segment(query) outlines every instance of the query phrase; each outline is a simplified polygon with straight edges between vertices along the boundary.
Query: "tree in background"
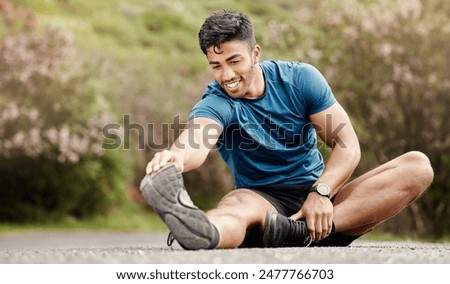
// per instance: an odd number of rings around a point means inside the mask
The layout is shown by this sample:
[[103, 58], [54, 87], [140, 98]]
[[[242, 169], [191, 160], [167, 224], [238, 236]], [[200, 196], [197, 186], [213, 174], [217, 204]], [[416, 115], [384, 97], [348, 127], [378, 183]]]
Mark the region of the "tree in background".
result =
[[324, 1], [296, 11], [296, 24], [271, 22], [271, 30], [263, 40], [270, 45], [277, 45], [281, 48], [291, 48], [300, 60], [312, 62], [320, 67], [335, 93], [354, 121], [362, 147], [363, 155], [358, 174], [410, 150], [420, 150], [429, 156], [435, 172], [435, 178], [431, 187], [420, 200], [412, 205], [408, 211], [386, 224], [390, 231], [395, 233], [414, 232], [419, 235], [433, 234], [438, 237], [450, 232], [450, 192], [450, 125], [448, 120], [450, 100], [450, 48], [448, 41], [450, 37], [450, 2], [442, 0], [413, 1], [364, 1], [347, 0], [343, 1]]
[[88, 64], [78, 57], [70, 33], [50, 28], [39, 34], [25, 31], [6, 36], [0, 42], [0, 221], [48, 221], [67, 216], [84, 217], [105, 211], [110, 205], [118, 203], [123, 199], [123, 181], [127, 171], [123, 158], [119, 152], [105, 152], [102, 148], [103, 139], [101, 128], [111, 120], [112, 114], [97, 82], [98, 70], [96, 64]]

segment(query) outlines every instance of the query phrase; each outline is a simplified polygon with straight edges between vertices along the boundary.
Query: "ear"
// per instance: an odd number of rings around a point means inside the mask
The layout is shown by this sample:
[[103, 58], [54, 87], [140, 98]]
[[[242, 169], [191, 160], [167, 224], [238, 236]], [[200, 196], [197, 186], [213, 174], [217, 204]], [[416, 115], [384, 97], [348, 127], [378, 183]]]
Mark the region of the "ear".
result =
[[260, 46], [256, 44], [252, 51], [252, 56], [253, 64], [255, 64], [259, 62], [261, 50]]

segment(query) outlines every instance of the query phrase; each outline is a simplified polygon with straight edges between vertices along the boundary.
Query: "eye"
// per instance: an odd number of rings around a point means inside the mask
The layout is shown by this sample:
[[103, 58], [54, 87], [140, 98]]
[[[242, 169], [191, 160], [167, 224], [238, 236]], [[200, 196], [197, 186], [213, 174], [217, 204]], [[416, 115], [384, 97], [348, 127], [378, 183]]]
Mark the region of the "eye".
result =
[[235, 64], [239, 63], [239, 60], [234, 60], [229, 62], [231, 63], [229, 64]]

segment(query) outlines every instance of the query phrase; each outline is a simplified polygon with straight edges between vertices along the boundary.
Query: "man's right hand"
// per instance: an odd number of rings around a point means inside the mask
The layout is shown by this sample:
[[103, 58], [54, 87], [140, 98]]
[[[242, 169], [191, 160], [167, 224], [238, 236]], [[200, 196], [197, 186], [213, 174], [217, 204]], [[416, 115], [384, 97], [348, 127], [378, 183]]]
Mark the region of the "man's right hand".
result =
[[184, 160], [183, 156], [179, 153], [173, 151], [167, 150], [163, 150], [163, 151], [156, 153], [153, 158], [147, 165], [146, 170], [146, 174], [150, 174], [157, 171], [167, 164], [169, 163], [173, 163], [180, 172], [183, 172], [184, 168]]
[[199, 117], [191, 120], [186, 126], [186, 127], [169, 150], [166, 150], [156, 153], [151, 161], [147, 164], [146, 171], [147, 175], [160, 169], [168, 163], [173, 163], [180, 172], [189, 171], [197, 168], [202, 165], [211, 149], [216, 143], [222, 131], [222, 129], [220, 125], [212, 119]]

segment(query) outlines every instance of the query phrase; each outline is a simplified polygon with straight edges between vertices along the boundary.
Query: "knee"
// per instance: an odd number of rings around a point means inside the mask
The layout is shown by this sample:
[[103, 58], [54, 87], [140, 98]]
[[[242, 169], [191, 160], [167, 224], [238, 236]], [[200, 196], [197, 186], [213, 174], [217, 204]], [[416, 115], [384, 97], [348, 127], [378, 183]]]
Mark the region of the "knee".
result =
[[413, 180], [420, 190], [419, 191], [419, 195], [423, 191], [430, 185], [433, 180], [434, 176], [434, 172], [432, 166], [428, 157], [424, 153], [417, 151], [412, 151], [403, 155], [404, 164], [405, 164], [408, 170], [405, 177], [409, 177]]
[[240, 222], [252, 211], [244, 209], [251, 209], [251, 207], [245, 204], [251, 204], [251, 200], [249, 200], [245, 193], [234, 190], [228, 194], [220, 201], [216, 207], [208, 212], [210, 215], [214, 215], [219, 216], [222, 218], [229, 218], [234, 219], [238, 222]]
[[431, 182], [433, 178], [434, 174], [434, 172], [431, 163], [429, 159], [424, 153], [417, 151], [413, 151], [409, 152], [404, 155], [407, 163], [408, 164], [412, 166], [416, 167], [421, 174], [419, 175], [426, 177]]
[[230, 192], [225, 196], [221, 199], [217, 207], [219, 208], [228, 209], [234, 212], [235, 212], [237, 208], [240, 208], [248, 206], [248, 204], [251, 204], [251, 196], [245, 191], [247, 190], [240, 189], [238, 190], [234, 190]]
[[218, 204], [215, 208], [208, 212], [208, 215], [212, 217], [224, 219], [228, 219], [233, 222], [242, 226], [246, 227], [253, 224], [262, 222], [265, 214], [269, 209], [266, 209], [267, 206], [262, 203], [260, 196], [255, 193], [245, 189], [237, 189], [239, 190], [234, 190], [225, 196]]

